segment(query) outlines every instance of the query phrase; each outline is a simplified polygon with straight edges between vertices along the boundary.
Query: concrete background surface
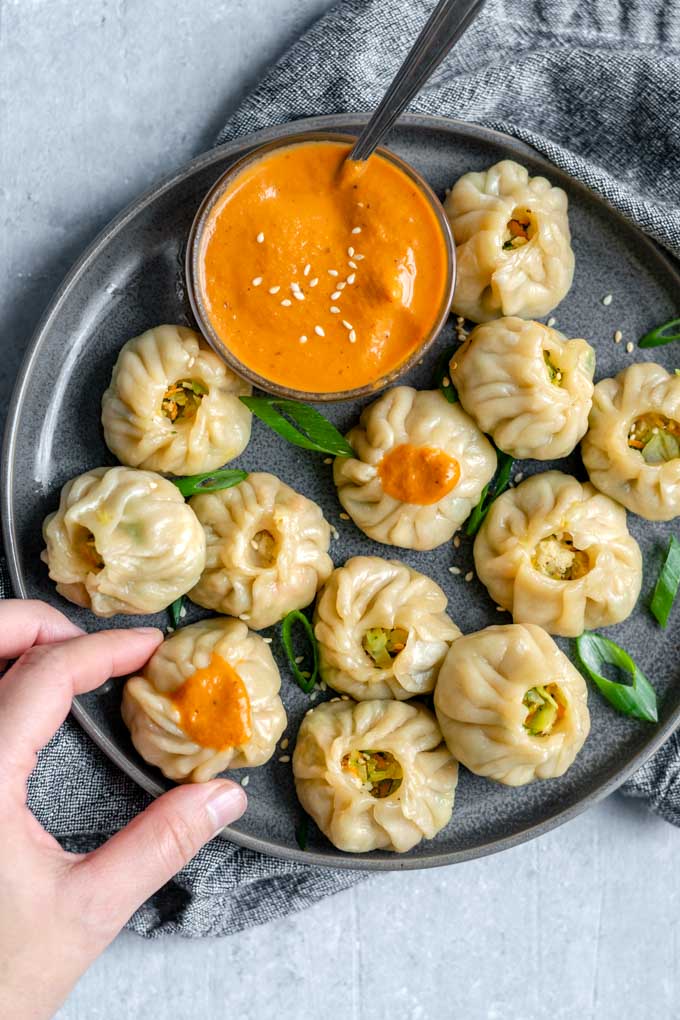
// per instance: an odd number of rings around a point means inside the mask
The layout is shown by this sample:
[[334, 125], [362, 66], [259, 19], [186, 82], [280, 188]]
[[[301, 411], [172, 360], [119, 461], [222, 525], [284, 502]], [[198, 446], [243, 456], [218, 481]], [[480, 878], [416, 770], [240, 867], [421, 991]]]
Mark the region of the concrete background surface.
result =
[[[678, 909], [680, 902], [680, 833], [635, 804], [616, 796], [562, 828], [506, 854], [447, 869], [382, 876], [289, 919], [224, 940], [143, 940], [124, 933], [89, 972], [58, 1015], [60, 1020], [125, 1020], [133, 1017], [214, 1020], [232, 1016], [255, 1020], [277, 1016], [331, 1020], [532, 1020], [549, 1017], [553, 1020], [660, 1020], [680, 1016]], [[50, 295], [84, 245], [128, 200], [208, 145], [230, 109], [277, 56], [329, 3], [325, 0], [4, 0], [0, 4], [0, 345], [0, 414], [6, 406], [22, 351]]]

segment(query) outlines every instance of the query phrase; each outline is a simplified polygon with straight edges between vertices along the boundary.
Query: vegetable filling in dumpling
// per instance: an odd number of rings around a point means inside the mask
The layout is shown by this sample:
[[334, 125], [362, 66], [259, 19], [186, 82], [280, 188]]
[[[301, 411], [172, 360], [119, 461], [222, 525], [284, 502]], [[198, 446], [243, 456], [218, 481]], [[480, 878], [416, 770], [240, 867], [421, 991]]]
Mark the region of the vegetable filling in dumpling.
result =
[[552, 731], [554, 726], [564, 717], [567, 706], [567, 702], [558, 684], [549, 682], [546, 686], [537, 686], [529, 689], [524, 696], [523, 703], [528, 710], [523, 725], [528, 732], [535, 736], [548, 736]]
[[561, 580], [574, 580], [584, 576], [590, 571], [590, 562], [587, 552], [574, 546], [573, 538], [569, 533], [553, 534], [539, 541], [536, 546], [533, 558], [533, 563], [537, 570], [549, 577]]
[[632, 424], [628, 436], [628, 446], [639, 451], [647, 464], [656, 464], [665, 463], [680, 457], [680, 423], [667, 417], [659, 412], [650, 412], [635, 419]]
[[402, 784], [403, 774], [401, 766], [398, 761], [390, 751], [372, 751], [354, 750], [345, 754], [341, 760], [342, 768], [356, 778], [360, 783], [363, 789], [376, 799], [382, 799], [391, 795], [397, 791]]
[[161, 406], [162, 413], [173, 423], [179, 421], [183, 423], [192, 420], [198, 412], [203, 396], [209, 392], [207, 387], [202, 383], [194, 379], [188, 380], [179, 380], [168, 387], [164, 394]]

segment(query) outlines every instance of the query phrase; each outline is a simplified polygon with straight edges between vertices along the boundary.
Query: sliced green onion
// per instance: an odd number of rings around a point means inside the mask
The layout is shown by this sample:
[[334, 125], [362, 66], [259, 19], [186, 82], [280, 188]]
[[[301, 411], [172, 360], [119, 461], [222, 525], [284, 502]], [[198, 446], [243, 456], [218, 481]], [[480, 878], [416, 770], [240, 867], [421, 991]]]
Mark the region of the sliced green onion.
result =
[[680, 456], [680, 444], [675, 436], [662, 430], [652, 435], [641, 451], [642, 456], [647, 464], [654, 465], [665, 463]]
[[344, 457], [354, 457], [354, 451], [347, 441], [338, 431], [333, 424], [312, 407], [303, 403], [285, 399], [262, 397], [240, 397], [241, 401], [261, 420], [274, 431], [292, 444], [307, 450]]
[[304, 851], [307, 850], [309, 830], [309, 817], [307, 814], [303, 814], [303, 816], [295, 831], [296, 840], [300, 849]]
[[[585, 672], [613, 707], [622, 714], [650, 722], [658, 722], [657, 700], [655, 692], [649, 681], [627, 652], [613, 642], [594, 633], [584, 632], [576, 641], [577, 654]], [[631, 676], [631, 684], [619, 683], [608, 679], [599, 672], [603, 664], [610, 664], [618, 667]]]
[[168, 607], [168, 611], [172, 622], [172, 626], [176, 629], [180, 627], [183, 614], [182, 611], [184, 607], [185, 596], [181, 596]]
[[514, 462], [513, 458], [502, 451], [498, 451], [498, 467], [494, 479], [483, 488], [479, 502], [470, 515], [466, 530], [467, 535], [471, 536], [477, 533], [493, 502], [508, 486]]
[[191, 476], [180, 477], [171, 479], [185, 498], [198, 494], [219, 491], [236, 485], [245, 480], [249, 474], [245, 471], [234, 469], [220, 469], [215, 471]]
[[654, 589], [650, 605], [651, 611], [661, 627], [665, 628], [680, 584], [680, 543], [671, 535], [664, 563]]
[[671, 320], [651, 330], [640, 339], [638, 345], [641, 348], [651, 348], [667, 344], [680, 339], [680, 317]]
[[[312, 626], [307, 617], [297, 609], [287, 614], [283, 621], [281, 635], [284, 648], [291, 670], [298, 685], [308, 695], [314, 688], [318, 675], [319, 657], [317, 643]], [[304, 632], [311, 649], [313, 667], [311, 671], [301, 671], [297, 663], [292, 638], [292, 629], [295, 624], [299, 624]]]
[[437, 362], [435, 370], [435, 376], [439, 390], [450, 404], [454, 404], [458, 402], [458, 395], [450, 376], [450, 362], [457, 348], [452, 348], [443, 352]]

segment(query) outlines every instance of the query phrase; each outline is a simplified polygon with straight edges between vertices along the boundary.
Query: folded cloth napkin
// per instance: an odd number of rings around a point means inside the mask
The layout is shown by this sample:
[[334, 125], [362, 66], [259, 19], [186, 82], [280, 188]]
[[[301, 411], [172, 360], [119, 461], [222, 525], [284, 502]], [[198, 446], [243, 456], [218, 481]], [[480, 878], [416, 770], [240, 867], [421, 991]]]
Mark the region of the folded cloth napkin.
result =
[[[470, 120], [517, 136], [599, 193], [675, 255], [680, 257], [680, 0], [489, 0], [483, 12], [412, 106], [415, 110]], [[321, 19], [277, 64], [221, 131], [218, 143], [275, 123], [315, 114], [370, 109], [377, 102], [433, 6], [435, 0], [343, 0]], [[149, 937], [173, 932], [188, 936], [228, 934], [300, 909], [359, 880], [356, 873], [309, 868], [269, 858], [214, 840], [170, 883], [131, 918], [130, 928]], [[131, 819], [149, 799], [90, 743], [74, 722], [68, 720], [41, 755], [29, 785], [29, 804], [40, 821], [70, 850], [89, 850]], [[676, 735], [626, 785], [623, 792], [646, 799], [651, 809], [680, 825], [680, 740]], [[0, 598], [10, 595], [9, 583], [0, 570]]]

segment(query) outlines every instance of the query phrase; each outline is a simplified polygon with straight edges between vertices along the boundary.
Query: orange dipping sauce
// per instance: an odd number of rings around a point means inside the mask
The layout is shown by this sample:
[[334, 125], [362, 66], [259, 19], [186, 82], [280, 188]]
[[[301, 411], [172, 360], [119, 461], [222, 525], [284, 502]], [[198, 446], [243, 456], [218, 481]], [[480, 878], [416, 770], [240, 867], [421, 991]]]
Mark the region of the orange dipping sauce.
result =
[[170, 697], [180, 714], [180, 726], [190, 739], [202, 747], [219, 750], [242, 745], [252, 736], [250, 702], [244, 683], [234, 669], [219, 654], [213, 654], [207, 667], [195, 671]]
[[439, 448], [406, 444], [401, 444], [389, 451], [382, 459], [378, 467], [378, 472], [384, 492], [395, 499], [408, 503], [420, 505], [431, 505], [439, 501], [455, 487], [460, 477], [460, 467], [458, 461]]
[[209, 321], [218, 337], [241, 363], [264, 379], [306, 393], [336, 393], [374, 384], [403, 364], [428, 337], [440, 314], [447, 295], [449, 257], [446, 235], [428, 196], [402, 169], [383, 156], [374, 155], [365, 163], [343, 164], [350, 145], [331, 141], [308, 141], [276, 149], [245, 167], [229, 184], [207, 219], [198, 258], [197, 283]]

